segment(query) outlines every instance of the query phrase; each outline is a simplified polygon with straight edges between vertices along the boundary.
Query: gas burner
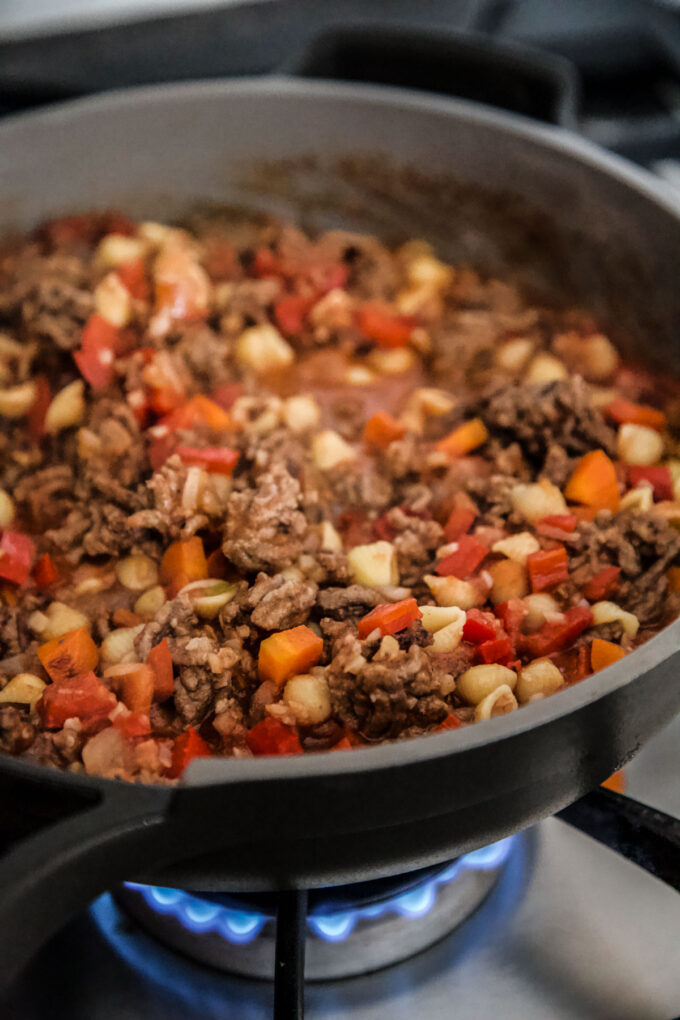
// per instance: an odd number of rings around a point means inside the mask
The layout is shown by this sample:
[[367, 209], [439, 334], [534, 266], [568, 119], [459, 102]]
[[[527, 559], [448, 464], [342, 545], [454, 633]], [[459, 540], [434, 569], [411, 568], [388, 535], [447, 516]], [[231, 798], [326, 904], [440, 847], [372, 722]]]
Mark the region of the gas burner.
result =
[[[513, 836], [442, 865], [402, 877], [310, 892], [305, 973], [307, 980], [325, 980], [357, 975], [395, 964], [432, 945], [467, 919], [482, 903], [501, 874], [518, 839]], [[276, 928], [274, 898], [264, 895], [251, 897], [204, 895], [179, 890], [127, 883], [116, 892], [117, 901], [152, 935], [170, 947], [199, 962], [232, 973], [268, 980], [273, 977]]]

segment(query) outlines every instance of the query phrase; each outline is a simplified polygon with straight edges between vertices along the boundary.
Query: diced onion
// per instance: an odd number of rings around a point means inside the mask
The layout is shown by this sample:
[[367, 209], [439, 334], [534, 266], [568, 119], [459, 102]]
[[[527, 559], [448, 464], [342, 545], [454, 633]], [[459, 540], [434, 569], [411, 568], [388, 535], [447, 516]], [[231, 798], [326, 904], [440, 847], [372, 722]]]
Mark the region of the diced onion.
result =
[[323, 676], [318, 674], [295, 675], [288, 680], [284, 688], [283, 699], [294, 715], [298, 724], [306, 726], [316, 725], [326, 720], [331, 715], [331, 700], [327, 682]]
[[28, 705], [32, 708], [40, 698], [46, 686], [46, 682], [34, 674], [22, 673], [13, 677], [0, 692], [0, 703], [15, 703]]
[[593, 622], [593, 626], [599, 626], [607, 623], [616, 622], [620, 622], [624, 631], [629, 637], [634, 638], [638, 632], [639, 626], [639, 621], [636, 615], [625, 610], [613, 602], [607, 601], [601, 601], [596, 603], [592, 606]]

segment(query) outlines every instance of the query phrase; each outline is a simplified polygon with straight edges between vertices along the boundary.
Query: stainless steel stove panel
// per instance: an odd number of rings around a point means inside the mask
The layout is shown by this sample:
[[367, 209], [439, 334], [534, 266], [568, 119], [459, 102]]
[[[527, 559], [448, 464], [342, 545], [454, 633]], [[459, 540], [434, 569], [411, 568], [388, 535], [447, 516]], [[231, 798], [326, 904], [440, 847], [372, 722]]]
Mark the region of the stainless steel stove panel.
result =
[[[523, 853], [515, 858], [498, 887], [468, 924], [430, 949], [400, 965], [360, 978], [307, 986], [307, 1020], [407, 1020], [487, 1020], [670, 1020], [680, 1014], [680, 897], [641, 870], [552, 818], [528, 835]], [[0, 1015], [5, 1020], [267, 1020], [271, 1017], [271, 985], [229, 977], [196, 966], [154, 943], [115, 909], [110, 897], [103, 897], [88, 914], [78, 919], [38, 956]], [[680, 732], [680, 718], [641, 752], [629, 769], [629, 793], [663, 809], [680, 814], [680, 778], [677, 749]]]

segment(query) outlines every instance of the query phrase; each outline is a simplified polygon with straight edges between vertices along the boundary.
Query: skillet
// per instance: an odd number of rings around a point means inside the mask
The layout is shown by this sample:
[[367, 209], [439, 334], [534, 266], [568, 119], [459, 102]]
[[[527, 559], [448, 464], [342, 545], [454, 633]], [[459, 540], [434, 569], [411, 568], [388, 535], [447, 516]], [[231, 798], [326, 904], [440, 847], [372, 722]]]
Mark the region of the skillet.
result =
[[[680, 214], [662, 183], [567, 132], [472, 104], [387, 88], [272, 78], [163, 86], [112, 93], [5, 120], [0, 125], [0, 221], [22, 229], [67, 210], [118, 206], [131, 214], [168, 219], [199, 200], [247, 204], [302, 220], [304, 225], [377, 231], [384, 236], [426, 236], [448, 257], [517, 275], [528, 287], [589, 306], [633, 354], [669, 369], [678, 365]], [[343, 754], [252, 760], [196, 760], [177, 788], [134, 785], [49, 770], [20, 759], [0, 758], [0, 822], [10, 849], [0, 861], [0, 941], [4, 966], [0, 983], [8, 983], [42, 942], [95, 896], [125, 879], [213, 892], [301, 889], [353, 882], [428, 866], [493, 842], [577, 801], [628, 760], [680, 707], [680, 621], [676, 621], [633, 654], [561, 694], [480, 726]], [[668, 819], [646, 817], [650, 830], [680, 839]]]

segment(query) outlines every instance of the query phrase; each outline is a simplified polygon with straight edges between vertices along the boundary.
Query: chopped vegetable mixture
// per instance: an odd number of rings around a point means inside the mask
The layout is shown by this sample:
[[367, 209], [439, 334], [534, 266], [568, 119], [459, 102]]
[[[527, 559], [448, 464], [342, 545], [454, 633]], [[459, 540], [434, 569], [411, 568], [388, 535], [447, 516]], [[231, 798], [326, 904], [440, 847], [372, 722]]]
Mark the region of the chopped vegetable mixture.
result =
[[389, 249], [375, 238], [334, 231], [312, 239], [290, 225], [202, 213], [180, 228], [100, 212], [45, 223], [29, 237], [6, 242], [0, 255], [0, 659], [0, 750], [59, 768], [146, 782], [174, 782], [195, 757], [273, 755], [339, 750], [467, 726], [526, 706], [616, 662], [674, 618], [680, 607], [680, 384], [627, 363], [588, 311], [532, 305], [512, 283], [443, 262], [424, 241]]

